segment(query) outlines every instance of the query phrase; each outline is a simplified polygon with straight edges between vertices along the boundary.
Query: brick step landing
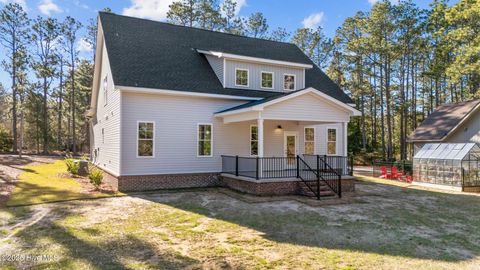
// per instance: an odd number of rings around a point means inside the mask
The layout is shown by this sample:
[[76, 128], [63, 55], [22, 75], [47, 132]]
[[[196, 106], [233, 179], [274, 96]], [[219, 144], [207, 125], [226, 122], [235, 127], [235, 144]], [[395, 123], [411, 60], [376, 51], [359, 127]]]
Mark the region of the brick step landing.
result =
[[[320, 197], [333, 197], [337, 195], [325, 184], [326, 183], [320, 182], [320, 183], [320, 188], [319, 186], [320, 192]], [[312, 197], [316, 197], [315, 193], [311, 191], [307, 185], [307, 183], [301, 182], [300, 194], [305, 196]], [[311, 181], [313, 182], [308, 182], [308, 184], [312, 189], [316, 191], [317, 189], [317, 182], [315, 181]]]

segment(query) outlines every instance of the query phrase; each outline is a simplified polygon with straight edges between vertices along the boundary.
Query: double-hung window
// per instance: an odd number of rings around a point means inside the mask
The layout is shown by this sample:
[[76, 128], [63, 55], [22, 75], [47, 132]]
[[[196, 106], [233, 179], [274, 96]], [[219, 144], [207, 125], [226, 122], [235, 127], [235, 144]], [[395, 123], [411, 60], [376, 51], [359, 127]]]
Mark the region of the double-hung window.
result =
[[264, 70], [261, 74], [261, 88], [269, 89], [273, 89], [273, 73], [271, 72], [264, 72]]
[[253, 156], [257, 156], [258, 154], [258, 128], [256, 125], [252, 125], [251, 127], [250, 125], [250, 155]]
[[249, 77], [248, 79], [249, 73], [247, 69], [236, 69], [235, 72], [236, 76], [235, 85], [237, 86], [241, 86], [248, 87], [249, 85]]
[[154, 157], [154, 122], [144, 122], [140, 121], [139, 123], [138, 121], [137, 134], [137, 156], [140, 157]]
[[295, 90], [295, 75], [289, 74], [284, 74], [284, 90]]
[[327, 131], [327, 154], [330, 155], [336, 155], [337, 153], [337, 129], [333, 128], [328, 128]]
[[212, 155], [212, 125], [210, 124], [199, 124], [198, 127], [197, 134], [198, 132], [197, 145], [197, 155], [200, 157], [211, 157]]
[[315, 128], [311, 127], [306, 127], [304, 130], [304, 153], [308, 155], [314, 155], [315, 151]]

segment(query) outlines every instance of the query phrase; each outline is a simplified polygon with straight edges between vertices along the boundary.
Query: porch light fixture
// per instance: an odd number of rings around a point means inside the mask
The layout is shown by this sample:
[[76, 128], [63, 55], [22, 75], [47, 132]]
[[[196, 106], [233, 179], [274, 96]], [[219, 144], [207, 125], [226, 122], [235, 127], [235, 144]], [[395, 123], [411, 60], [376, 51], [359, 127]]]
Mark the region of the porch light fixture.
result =
[[282, 129], [282, 126], [280, 125], [277, 126], [278, 129]]

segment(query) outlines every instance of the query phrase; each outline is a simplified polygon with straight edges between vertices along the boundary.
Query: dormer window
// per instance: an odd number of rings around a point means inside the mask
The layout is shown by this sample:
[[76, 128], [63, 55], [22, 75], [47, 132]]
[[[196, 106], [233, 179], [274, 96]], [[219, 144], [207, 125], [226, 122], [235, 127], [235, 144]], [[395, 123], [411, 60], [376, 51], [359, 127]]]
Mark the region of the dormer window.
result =
[[273, 89], [274, 88], [273, 83], [273, 73], [271, 72], [262, 72], [261, 75], [261, 88], [269, 89]]
[[295, 90], [295, 75], [291, 74], [284, 74], [284, 90]]
[[235, 85], [238, 86], [248, 87], [249, 85], [249, 77], [248, 79], [249, 73], [247, 69], [237, 69], [235, 70], [236, 76]]

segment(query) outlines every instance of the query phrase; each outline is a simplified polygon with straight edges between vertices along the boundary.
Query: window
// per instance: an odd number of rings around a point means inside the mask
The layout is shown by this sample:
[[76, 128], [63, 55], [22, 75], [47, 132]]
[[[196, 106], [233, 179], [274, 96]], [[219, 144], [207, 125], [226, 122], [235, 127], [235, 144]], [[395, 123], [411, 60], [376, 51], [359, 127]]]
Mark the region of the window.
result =
[[137, 138], [137, 157], [154, 157], [154, 122], [138, 122]]
[[244, 86], [248, 87], [248, 70], [244, 69], [236, 69], [236, 78], [235, 85], [238, 86]]
[[315, 129], [312, 127], [306, 127], [304, 130], [304, 152], [305, 154], [314, 155], [315, 151]]
[[250, 155], [253, 156], [257, 156], [258, 154], [258, 128], [256, 125], [252, 125], [251, 127], [250, 125]]
[[285, 74], [284, 77], [284, 90], [295, 90], [295, 75]]
[[198, 144], [197, 142], [198, 148], [198, 156], [212, 156], [212, 125], [210, 124], [199, 124], [198, 127]]
[[104, 105], [107, 105], [108, 99], [108, 83], [107, 76], [106, 76], [103, 81], [103, 87], [104, 101]]
[[261, 75], [261, 88], [273, 89], [273, 73], [271, 72], [262, 72]]
[[332, 128], [328, 128], [330, 129], [327, 129], [327, 154], [330, 155], [336, 155], [337, 153], [337, 129]]

